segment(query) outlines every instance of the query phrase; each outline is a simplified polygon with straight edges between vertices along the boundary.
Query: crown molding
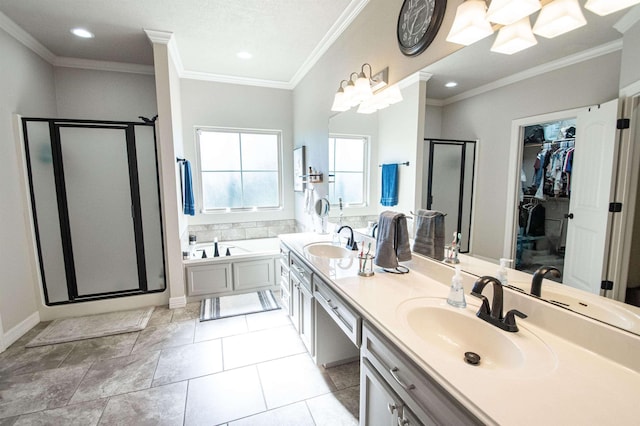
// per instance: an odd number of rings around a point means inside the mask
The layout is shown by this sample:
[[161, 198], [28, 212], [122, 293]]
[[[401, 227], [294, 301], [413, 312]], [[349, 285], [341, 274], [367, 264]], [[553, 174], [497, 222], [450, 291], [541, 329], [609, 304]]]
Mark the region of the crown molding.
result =
[[213, 82], [232, 84], [244, 85], [280, 89], [292, 90], [294, 87], [290, 82], [286, 82], [273, 80], [267, 80], [225, 75], [220, 75], [203, 72], [189, 71], [184, 71], [180, 74], [180, 78], [206, 81]]
[[608, 54], [622, 49], [622, 39], [619, 39], [563, 58], [540, 65], [495, 81], [459, 94], [443, 100], [443, 105], [447, 105], [485, 93], [520, 81], [535, 77], [542, 74], [560, 69]]
[[148, 65], [103, 61], [75, 58], [62, 57], [55, 57], [52, 64], [57, 67], [75, 68], [82, 69], [102, 71], [122, 72], [127, 73], [149, 75], [154, 75], [154, 66]]
[[172, 32], [157, 30], [143, 29], [149, 39], [152, 43], [165, 44], [169, 44], [173, 38], [173, 34]]
[[629, 10], [613, 27], [618, 31], [623, 34], [624, 34], [633, 26], [640, 21], [640, 5]]
[[52, 65], [56, 57], [52, 52], [30, 35], [4, 14], [0, 11], [0, 28], [6, 31], [10, 35], [38, 55], [43, 59]]
[[307, 58], [288, 83], [292, 90], [304, 77], [346, 29], [360, 13], [364, 8], [368, 4], [369, 0], [352, 0], [345, 10], [336, 21]]
[[397, 83], [401, 90], [421, 81], [427, 81], [434, 75], [424, 71], [418, 71]]

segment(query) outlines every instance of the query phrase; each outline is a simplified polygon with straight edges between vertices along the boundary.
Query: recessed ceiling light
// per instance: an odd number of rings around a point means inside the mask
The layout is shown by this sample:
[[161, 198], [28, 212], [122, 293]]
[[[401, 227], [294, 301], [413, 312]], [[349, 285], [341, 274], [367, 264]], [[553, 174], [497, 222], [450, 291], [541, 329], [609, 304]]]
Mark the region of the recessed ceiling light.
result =
[[252, 54], [248, 52], [244, 51], [242, 51], [237, 53], [237, 57], [243, 59], [250, 59], [252, 58]]
[[450, 88], [456, 87], [458, 84], [457, 82], [451, 81], [452, 82], [447, 82], [445, 85], [445, 87]]
[[75, 29], [71, 29], [71, 33], [72, 33], [77, 36], [83, 38], [93, 38], [95, 37], [93, 33], [83, 28], [73, 28]]

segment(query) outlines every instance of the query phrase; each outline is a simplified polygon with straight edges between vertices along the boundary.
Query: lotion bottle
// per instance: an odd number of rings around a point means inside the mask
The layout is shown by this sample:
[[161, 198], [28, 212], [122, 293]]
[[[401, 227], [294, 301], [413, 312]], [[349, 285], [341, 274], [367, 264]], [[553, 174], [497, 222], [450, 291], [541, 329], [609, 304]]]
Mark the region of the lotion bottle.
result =
[[455, 307], [460, 308], [466, 308], [466, 302], [464, 294], [464, 288], [462, 283], [462, 279], [460, 266], [455, 266], [455, 273], [453, 277], [452, 276], [452, 281], [449, 295], [447, 299], [447, 303]]

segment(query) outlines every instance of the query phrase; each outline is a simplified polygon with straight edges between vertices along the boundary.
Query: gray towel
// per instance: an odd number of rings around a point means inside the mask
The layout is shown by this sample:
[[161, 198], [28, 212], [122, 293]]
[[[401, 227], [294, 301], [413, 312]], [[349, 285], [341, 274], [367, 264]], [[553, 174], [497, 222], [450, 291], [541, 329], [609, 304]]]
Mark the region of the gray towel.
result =
[[374, 263], [379, 266], [385, 268], [394, 268], [398, 267], [398, 262], [407, 261], [411, 259], [411, 255], [406, 217], [404, 214], [391, 211], [385, 211], [380, 214], [378, 225], [378, 229], [376, 249], [376, 253]]
[[413, 251], [420, 254], [430, 257], [437, 260], [444, 260], [445, 232], [445, 219], [444, 214], [438, 211], [419, 209], [416, 213], [415, 219], [414, 240]]

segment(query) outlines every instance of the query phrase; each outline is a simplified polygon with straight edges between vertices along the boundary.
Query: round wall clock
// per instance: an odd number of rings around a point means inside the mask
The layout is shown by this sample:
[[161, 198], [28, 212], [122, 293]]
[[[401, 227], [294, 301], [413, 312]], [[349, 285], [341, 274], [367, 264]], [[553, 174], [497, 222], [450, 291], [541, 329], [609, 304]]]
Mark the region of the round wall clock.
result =
[[399, 47], [403, 54], [410, 56], [414, 56], [423, 52], [431, 43], [437, 34], [442, 22], [446, 8], [446, 0], [404, 0], [398, 19], [397, 28], [397, 36]]

